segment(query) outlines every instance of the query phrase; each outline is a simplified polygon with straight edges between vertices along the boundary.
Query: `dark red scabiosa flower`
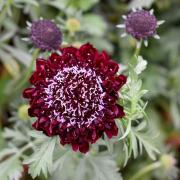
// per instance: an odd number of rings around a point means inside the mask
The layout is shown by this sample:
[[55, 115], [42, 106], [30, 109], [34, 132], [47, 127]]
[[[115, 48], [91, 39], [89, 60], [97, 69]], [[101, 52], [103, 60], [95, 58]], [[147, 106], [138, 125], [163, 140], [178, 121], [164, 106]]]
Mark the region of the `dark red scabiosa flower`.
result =
[[62, 34], [60, 30], [55, 23], [49, 20], [39, 20], [34, 22], [33, 22], [30, 27], [30, 37], [32, 41], [36, 47], [41, 49], [42, 51], [49, 50], [58, 49], [62, 41]]
[[134, 9], [134, 10], [127, 15], [128, 16], [123, 15], [124, 20], [125, 18], [125, 22], [126, 23], [117, 25], [118, 28], [125, 28], [125, 32], [126, 31], [122, 36], [123, 37], [129, 34], [133, 37], [139, 41], [141, 40], [145, 40], [145, 44], [147, 47], [148, 43], [147, 40], [149, 37], [153, 37], [157, 39], [161, 38], [155, 33], [157, 33], [157, 29], [159, 26], [160, 25], [164, 23], [164, 21], [158, 21], [156, 17], [154, 16], [153, 11], [153, 10], [150, 11], [139, 9], [138, 10]]
[[52, 136], [59, 135], [61, 144], [63, 145], [67, 144], [71, 144], [74, 151], [79, 151], [85, 154], [89, 149], [89, 144], [95, 143], [104, 133], [110, 138], [117, 135], [118, 129], [115, 123], [115, 118], [122, 118], [124, 115], [123, 107], [117, 104], [118, 96], [118, 92], [125, 83], [127, 78], [123, 75], [116, 75], [119, 67], [117, 63], [109, 58], [109, 57], [104, 50], [101, 54], [90, 44], [84, 44], [79, 49], [72, 47], [68, 47], [60, 49], [61, 55], [53, 52], [47, 60], [41, 59], [37, 59], [36, 65], [36, 69], [30, 79], [30, 83], [34, 86], [25, 90], [23, 96], [26, 98], [30, 99], [29, 115], [33, 117], [37, 117], [37, 119], [33, 126], [36, 130], [43, 131], [48, 136]]

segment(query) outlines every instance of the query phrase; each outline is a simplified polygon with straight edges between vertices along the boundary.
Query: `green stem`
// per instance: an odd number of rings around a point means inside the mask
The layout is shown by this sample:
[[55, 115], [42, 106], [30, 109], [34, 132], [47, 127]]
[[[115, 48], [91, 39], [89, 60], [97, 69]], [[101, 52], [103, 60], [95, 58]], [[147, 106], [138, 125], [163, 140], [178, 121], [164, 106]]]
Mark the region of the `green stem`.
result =
[[132, 180], [140, 180], [140, 178], [141, 178], [146, 174], [154, 170], [159, 168], [160, 166], [161, 168], [161, 164], [158, 160], [158, 162], [156, 162], [147, 166], [146, 166], [143, 168], [138, 172], [131, 178], [129, 179]]
[[29, 78], [29, 77], [33, 70], [34, 63], [39, 53], [39, 49], [36, 49], [33, 54], [32, 60], [28, 68], [23, 80], [19, 83], [15, 89], [15, 92], [19, 90], [25, 85]]
[[140, 45], [141, 46], [137, 47], [136, 48], [134, 55], [135, 56], [137, 57], [140, 53], [142, 44], [142, 41], [141, 41], [137, 43], [140, 43]]
[[139, 55], [141, 50], [142, 42], [142, 41], [136, 43], [139, 43], [139, 46], [136, 46], [135, 52], [134, 52], [132, 57], [131, 58], [130, 62], [133, 66], [136, 62], [135, 61]]

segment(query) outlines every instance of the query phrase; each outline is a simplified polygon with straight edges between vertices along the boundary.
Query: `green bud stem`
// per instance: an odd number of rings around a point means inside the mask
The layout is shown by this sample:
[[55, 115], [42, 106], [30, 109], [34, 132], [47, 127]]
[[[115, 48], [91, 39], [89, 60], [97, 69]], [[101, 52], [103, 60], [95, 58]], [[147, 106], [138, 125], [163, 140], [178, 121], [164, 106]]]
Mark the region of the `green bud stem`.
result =
[[143, 180], [143, 176], [148, 173], [154, 170], [159, 168], [160, 166], [161, 168], [161, 163], [158, 161], [154, 163], [146, 166], [143, 168], [138, 172], [131, 178], [128, 180], [140, 180], [142, 178]]

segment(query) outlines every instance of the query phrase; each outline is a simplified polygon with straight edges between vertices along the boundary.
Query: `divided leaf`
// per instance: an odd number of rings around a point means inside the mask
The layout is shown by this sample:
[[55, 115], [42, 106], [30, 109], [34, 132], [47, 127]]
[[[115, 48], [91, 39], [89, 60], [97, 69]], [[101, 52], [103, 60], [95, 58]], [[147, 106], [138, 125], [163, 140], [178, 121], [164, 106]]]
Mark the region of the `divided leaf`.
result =
[[94, 156], [88, 156], [81, 160], [77, 169], [76, 170], [77, 174], [76, 172], [75, 180], [85, 180], [83, 179], [92, 180], [120, 180], [122, 179], [119, 172], [118, 171], [118, 167], [117, 169], [116, 162], [110, 157], [112, 156], [102, 156], [100, 155], [96, 157]]
[[[19, 180], [23, 171], [23, 167], [21, 161], [20, 161], [18, 156], [14, 155], [11, 156], [11, 157], [4, 161], [0, 163], [0, 174], [1, 180]], [[6, 154], [8, 152], [7, 150]], [[10, 153], [10, 150], [9, 151]]]
[[29, 172], [32, 176], [34, 178], [40, 175], [42, 171], [45, 177], [47, 177], [48, 173], [51, 173], [53, 166], [53, 154], [56, 142], [56, 137], [54, 138], [49, 138], [41, 144], [39, 146], [32, 155], [32, 156], [25, 160], [24, 164], [29, 164]]

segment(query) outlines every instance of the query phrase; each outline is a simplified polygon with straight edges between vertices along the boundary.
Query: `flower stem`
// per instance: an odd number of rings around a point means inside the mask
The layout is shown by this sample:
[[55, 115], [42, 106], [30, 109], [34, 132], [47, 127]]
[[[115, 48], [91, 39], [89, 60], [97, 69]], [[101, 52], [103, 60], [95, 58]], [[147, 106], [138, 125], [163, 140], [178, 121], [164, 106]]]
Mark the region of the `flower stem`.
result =
[[138, 42], [137, 41], [138, 45], [136, 47], [135, 52], [134, 52], [132, 57], [130, 61], [131, 65], [132, 65], [136, 64], [135, 60], [136, 60], [140, 53], [142, 44], [142, 41]]
[[156, 162], [147, 166], [146, 166], [143, 168], [138, 172], [131, 178], [129, 179], [132, 180], [140, 180], [140, 178], [141, 178], [146, 174], [154, 170], [159, 168], [160, 166], [161, 168], [161, 164], [158, 160], [158, 162]]

